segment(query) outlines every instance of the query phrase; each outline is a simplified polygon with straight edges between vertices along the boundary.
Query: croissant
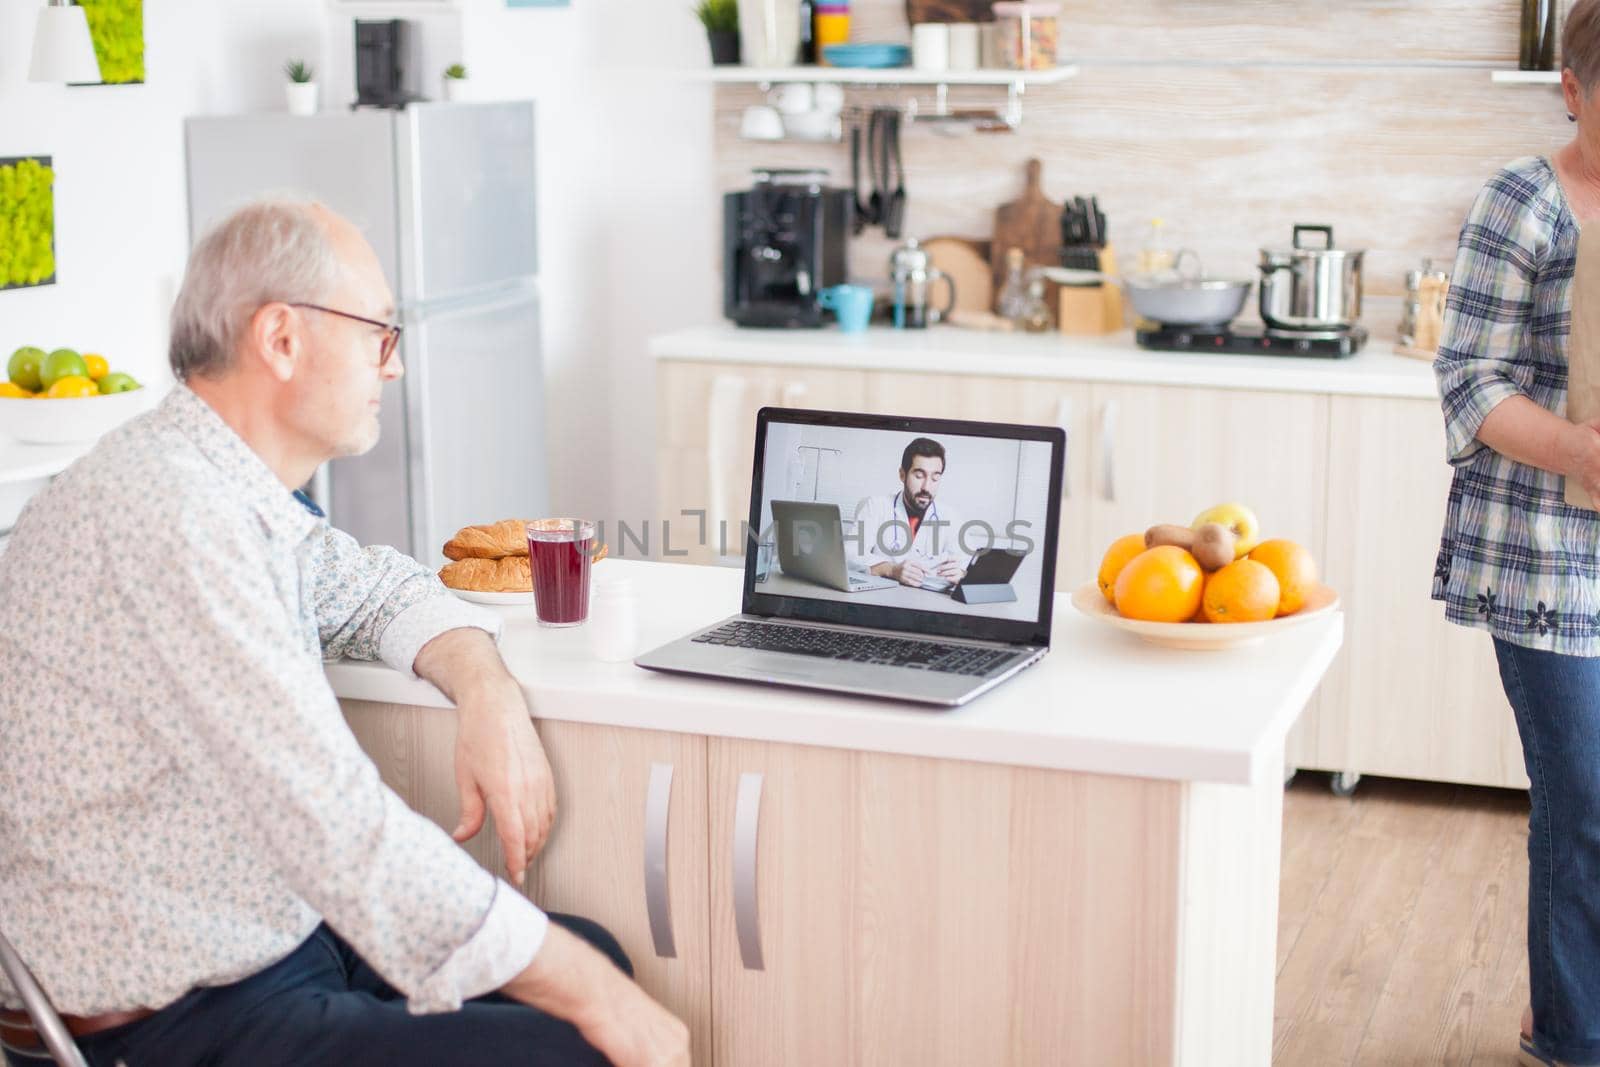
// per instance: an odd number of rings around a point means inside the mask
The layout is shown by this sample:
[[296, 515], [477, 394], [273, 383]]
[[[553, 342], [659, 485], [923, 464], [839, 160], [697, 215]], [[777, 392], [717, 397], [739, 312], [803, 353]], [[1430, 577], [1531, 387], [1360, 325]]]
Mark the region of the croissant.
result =
[[446, 564], [438, 575], [445, 585], [452, 588], [480, 592], [532, 592], [532, 582], [529, 556], [525, 554], [521, 556], [509, 556], [498, 559], [468, 558]]
[[508, 519], [491, 524], [470, 526], [461, 529], [443, 548], [444, 555], [449, 559], [458, 561], [470, 558], [496, 559], [514, 556], [526, 557], [528, 553], [526, 530], [528, 520]]

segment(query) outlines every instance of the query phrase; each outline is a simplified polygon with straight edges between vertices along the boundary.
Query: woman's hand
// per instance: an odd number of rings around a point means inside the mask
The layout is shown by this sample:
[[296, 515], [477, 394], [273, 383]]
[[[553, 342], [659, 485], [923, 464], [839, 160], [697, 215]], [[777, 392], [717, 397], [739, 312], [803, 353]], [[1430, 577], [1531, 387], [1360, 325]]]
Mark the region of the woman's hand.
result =
[[1581, 424], [1568, 424], [1560, 445], [1563, 462], [1562, 474], [1577, 481], [1588, 494], [1591, 500], [1600, 506], [1600, 418]]

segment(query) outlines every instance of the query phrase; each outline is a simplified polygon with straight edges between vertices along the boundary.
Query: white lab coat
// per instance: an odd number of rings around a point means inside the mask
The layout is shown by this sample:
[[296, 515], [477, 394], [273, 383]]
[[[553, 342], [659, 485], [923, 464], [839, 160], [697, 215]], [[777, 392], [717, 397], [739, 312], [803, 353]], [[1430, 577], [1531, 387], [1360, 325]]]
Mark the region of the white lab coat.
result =
[[[918, 526], [914, 538], [908, 534], [907, 514], [901, 492], [864, 498], [858, 503], [854, 517], [857, 527], [845, 538], [847, 555], [856, 567], [868, 569], [880, 563], [915, 559], [931, 573], [941, 561], [950, 560], [964, 564], [971, 554], [961, 548], [959, 536], [964, 519], [957, 511], [936, 497]], [[974, 530], [968, 537], [979, 542], [984, 540], [982, 530]]]

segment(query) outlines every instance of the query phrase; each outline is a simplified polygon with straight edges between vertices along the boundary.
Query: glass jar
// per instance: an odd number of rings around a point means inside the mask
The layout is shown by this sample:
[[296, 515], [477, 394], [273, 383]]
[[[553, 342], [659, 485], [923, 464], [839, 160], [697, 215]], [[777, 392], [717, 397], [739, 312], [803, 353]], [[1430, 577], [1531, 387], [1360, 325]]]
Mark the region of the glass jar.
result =
[[1046, 70], [1055, 68], [1058, 63], [1058, 25], [1059, 3], [1014, 2], [1004, 0], [993, 4], [1004, 69], [1023, 70]]

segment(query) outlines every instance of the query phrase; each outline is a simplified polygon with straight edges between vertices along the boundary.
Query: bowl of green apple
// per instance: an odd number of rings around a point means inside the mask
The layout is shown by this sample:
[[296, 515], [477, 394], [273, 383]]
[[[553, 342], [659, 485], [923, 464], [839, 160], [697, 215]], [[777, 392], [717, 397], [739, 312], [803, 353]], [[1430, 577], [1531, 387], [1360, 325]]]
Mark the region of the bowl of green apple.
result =
[[105, 357], [68, 348], [48, 350], [35, 346], [22, 346], [13, 353], [7, 363], [5, 381], [0, 381], [0, 434], [27, 443], [55, 444], [91, 442], [122, 422], [148, 408], [150, 396], [137, 380], [125, 373], [112, 371]]

